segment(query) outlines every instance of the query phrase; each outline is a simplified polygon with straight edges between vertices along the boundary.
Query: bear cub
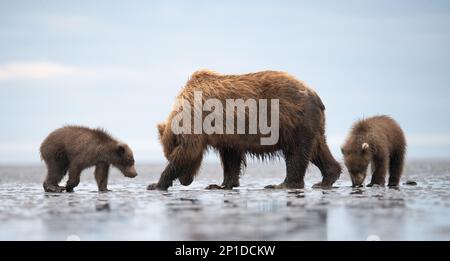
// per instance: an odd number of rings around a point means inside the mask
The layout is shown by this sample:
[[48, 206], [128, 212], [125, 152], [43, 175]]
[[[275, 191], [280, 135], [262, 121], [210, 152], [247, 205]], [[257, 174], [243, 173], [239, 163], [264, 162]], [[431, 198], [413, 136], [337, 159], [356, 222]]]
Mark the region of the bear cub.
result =
[[372, 175], [371, 181], [367, 186], [379, 185], [384, 187], [387, 170], [389, 170], [389, 179], [388, 186], [398, 187], [403, 168], [406, 148], [406, 141], [402, 129], [391, 117], [385, 116], [376, 116], [358, 121], [354, 124], [348, 137], [345, 143], [341, 148], [345, 164], [349, 172], [352, 182], [353, 187], [360, 187], [364, 182], [369, 164], [371, 163]]
[[[111, 137], [108, 133], [101, 129], [92, 129], [80, 126], [66, 126], [56, 130], [49, 134], [40, 146], [41, 159], [45, 161], [48, 172], [43, 185], [45, 192], [73, 192], [74, 187], [78, 186], [80, 179], [80, 175], [83, 170], [90, 167], [95, 166], [95, 177], [99, 191], [108, 191], [107, 187], [107, 183], [110, 165], [117, 168], [127, 177], [133, 178], [137, 176], [134, 164], [134, 159], [133, 154], [129, 146]], [[66, 174], [68, 172], [68, 180], [65, 187], [59, 186], [60, 182]]]

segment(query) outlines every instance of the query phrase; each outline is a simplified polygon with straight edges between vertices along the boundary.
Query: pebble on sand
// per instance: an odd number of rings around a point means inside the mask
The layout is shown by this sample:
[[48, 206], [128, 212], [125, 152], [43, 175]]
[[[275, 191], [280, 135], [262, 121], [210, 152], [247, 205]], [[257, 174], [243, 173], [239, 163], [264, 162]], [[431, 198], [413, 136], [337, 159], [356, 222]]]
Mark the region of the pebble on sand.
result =
[[417, 182], [416, 181], [408, 180], [404, 183], [405, 185], [416, 186], [417, 184]]

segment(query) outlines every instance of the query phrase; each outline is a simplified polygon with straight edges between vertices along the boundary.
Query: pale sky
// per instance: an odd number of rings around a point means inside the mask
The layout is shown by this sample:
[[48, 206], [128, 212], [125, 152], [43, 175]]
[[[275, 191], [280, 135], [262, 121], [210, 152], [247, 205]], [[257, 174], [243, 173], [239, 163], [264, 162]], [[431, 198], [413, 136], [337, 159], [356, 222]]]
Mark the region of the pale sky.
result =
[[408, 156], [412, 158], [431, 157], [450, 158], [450, 124], [448, 119], [450, 112], [450, 1], [379, 1], [113, 1], [36, 1], [0, 1], [0, 164], [26, 164], [39, 163], [39, 145], [49, 132], [66, 124], [77, 124], [108, 129], [114, 136], [130, 144], [135, 152], [136, 160], [142, 162], [163, 162], [164, 158], [157, 137], [156, 124], [164, 120], [171, 108], [174, 98], [191, 73], [199, 69], [206, 68], [222, 73], [245, 73], [268, 69], [286, 71], [304, 81], [318, 92], [326, 106], [328, 139], [334, 155], [340, 159], [339, 149], [352, 123], [359, 118], [379, 114], [388, 114], [395, 118], [405, 130], [409, 145]]

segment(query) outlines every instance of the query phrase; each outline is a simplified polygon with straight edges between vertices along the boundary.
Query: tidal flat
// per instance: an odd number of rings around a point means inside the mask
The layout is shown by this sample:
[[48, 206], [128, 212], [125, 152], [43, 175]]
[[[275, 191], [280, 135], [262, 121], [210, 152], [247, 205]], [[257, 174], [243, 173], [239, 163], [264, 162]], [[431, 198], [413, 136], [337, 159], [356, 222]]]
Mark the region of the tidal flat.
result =
[[147, 191], [145, 186], [158, 180], [164, 164], [137, 165], [139, 176], [134, 179], [125, 178], [116, 169], [111, 171], [109, 185], [111, 192], [98, 193], [92, 168], [83, 172], [80, 184], [73, 193], [44, 193], [42, 185], [46, 170], [43, 165], [29, 166], [0, 166], [0, 240], [450, 240], [450, 160], [408, 160], [399, 190], [382, 187], [364, 188], [352, 188], [348, 174], [344, 172], [332, 189], [312, 189], [312, 185], [321, 179], [320, 172], [314, 166], [309, 168], [305, 177], [306, 188], [301, 190], [278, 190], [264, 189], [265, 185], [281, 183], [286, 173], [283, 161], [264, 163], [250, 163], [241, 177], [241, 186], [232, 190], [205, 190], [206, 186], [213, 183], [220, 184], [222, 180], [221, 164], [205, 163], [197, 177], [190, 186], [184, 187], [177, 182], [167, 191]]

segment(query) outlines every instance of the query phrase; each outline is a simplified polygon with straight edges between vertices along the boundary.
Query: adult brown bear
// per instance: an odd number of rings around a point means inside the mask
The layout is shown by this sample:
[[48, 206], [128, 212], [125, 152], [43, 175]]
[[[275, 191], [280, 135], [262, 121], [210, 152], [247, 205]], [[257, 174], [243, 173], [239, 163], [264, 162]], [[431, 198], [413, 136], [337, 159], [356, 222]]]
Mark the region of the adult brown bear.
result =
[[[172, 185], [173, 180], [178, 178], [182, 185], [187, 185], [191, 184], [200, 167], [204, 152], [209, 148], [213, 148], [219, 152], [220, 157], [224, 171], [224, 178], [221, 186], [212, 185], [208, 188], [219, 188], [230, 189], [239, 186], [239, 176], [241, 169], [246, 163], [246, 154], [265, 160], [279, 156], [285, 157], [287, 174], [285, 179], [281, 184], [267, 186], [267, 188], [304, 188], [304, 175], [310, 161], [320, 169], [323, 177], [322, 181], [314, 186], [321, 187], [330, 187], [338, 178], [341, 172], [341, 167], [331, 154], [326, 142], [325, 131], [325, 107], [316, 92], [309, 88], [303, 83], [285, 72], [271, 71], [265, 71], [240, 75], [222, 75], [214, 72], [202, 70], [194, 73], [176, 98], [179, 105], [182, 100], [195, 109], [189, 115], [196, 120], [204, 121], [211, 115], [198, 114], [199, 110], [194, 101], [197, 92], [202, 94], [200, 100], [202, 104], [210, 100], [217, 101], [228, 105], [230, 101], [238, 99], [242, 101], [278, 101], [265, 107], [258, 103], [245, 102], [245, 105], [256, 104], [259, 113], [252, 112], [249, 107], [244, 109], [246, 134], [238, 133], [234, 120], [229, 133], [228, 106], [220, 109], [219, 113], [227, 114], [227, 120], [213, 122], [215, 126], [227, 126], [227, 131], [210, 133], [190, 131], [192, 127], [189, 116], [188, 132], [181, 133], [174, 130], [174, 120], [179, 119], [184, 107], [176, 106], [167, 118], [166, 122], [158, 125], [160, 138], [168, 163], [157, 183], [148, 186], [149, 190], [156, 189], [165, 190]], [[253, 133], [249, 133], [252, 118], [261, 121], [265, 119], [273, 123], [278, 123], [276, 130], [278, 135], [276, 143], [267, 145], [262, 145], [261, 139], [268, 135], [260, 129]], [[272, 108], [276, 109], [278, 122], [274, 122], [273, 113], [269, 119], [262, 117], [260, 113], [268, 110], [273, 112]], [[233, 119], [238, 118], [238, 110], [232, 110]], [[275, 108], [274, 104], [279, 106]]]

